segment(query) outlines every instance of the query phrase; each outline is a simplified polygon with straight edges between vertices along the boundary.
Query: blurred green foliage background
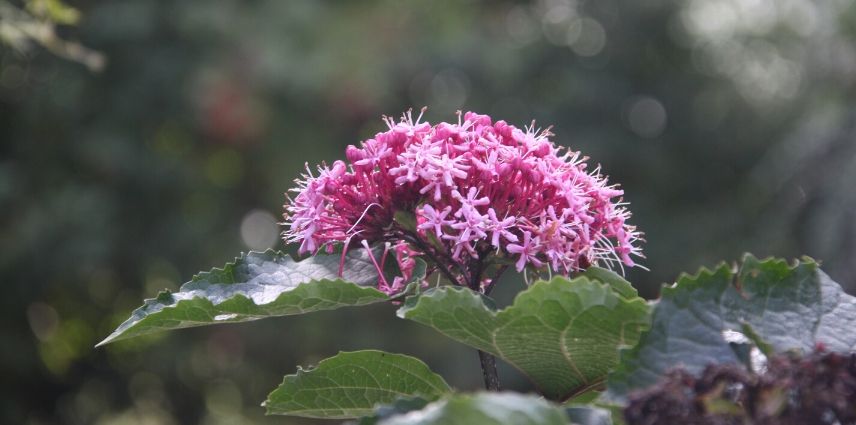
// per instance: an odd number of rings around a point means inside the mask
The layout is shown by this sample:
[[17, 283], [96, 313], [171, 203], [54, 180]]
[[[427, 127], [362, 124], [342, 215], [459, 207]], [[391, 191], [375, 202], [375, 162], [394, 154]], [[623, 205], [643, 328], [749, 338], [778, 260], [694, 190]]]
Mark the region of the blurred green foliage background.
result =
[[[790, 257], [806, 254], [822, 260], [827, 271], [852, 292], [856, 281], [856, 6], [847, 0], [710, 0], [459, 2], [190, 1], [115, 0], [70, 2], [82, 13], [78, 27], [59, 26], [56, 34], [100, 52], [106, 60], [100, 72], [37, 47], [25, 54], [9, 45], [0, 48], [0, 272], [4, 288], [0, 303], [0, 423], [30, 424], [313, 423], [289, 418], [265, 418], [259, 403], [284, 375], [343, 350], [378, 348], [420, 356], [459, 389], [480, 387], [477, 354], [418, 325], [394, 318], [394, 306], [379, 306], [186, 331], [92, 349], [143, 300], [163, 288], [175, 289], [197, 271], [224, 264], [242, 250], [282, 247], [276, 235], [283, 195], [305, 165], [342, 158], [344, 148], [384, 128], [378, 117], [427, 104], [430, 121], [451, 120], [456, 109], [475, 110], [518, 124], [554, 125], [555, 141], [586, 153], [624, 188], [637, 225], [646, 233], [647, 270], [631, 269], [627, 277], [649, 298], [683, 271], [738, 258], [743, 252]], [[526, 390], [529, 384], [507, 367], [502, 370], [508, 387]], [[508, 278], [499, 297], [506, 302], [521, 285]]]

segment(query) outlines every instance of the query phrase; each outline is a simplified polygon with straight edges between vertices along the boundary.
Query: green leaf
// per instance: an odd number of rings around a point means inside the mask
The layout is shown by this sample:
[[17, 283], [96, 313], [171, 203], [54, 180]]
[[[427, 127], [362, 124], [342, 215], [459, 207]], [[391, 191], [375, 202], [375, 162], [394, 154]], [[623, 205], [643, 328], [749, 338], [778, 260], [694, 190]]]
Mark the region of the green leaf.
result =
[[535, 283], [517, 296], [512, 306], [497, 312], [487, 306], [480, 295], [467, 289], [447, 287], [432, 289], [417, 297], [410, 297], [398, 312], [399, 316], [433, 327], [450, 338], [498, 356], [527, 374], [545, 396], [554, 400], [564, 400], [591, 389], [602, 387], [608, 371], [617, 364], [619, 347], [635, 344], [641, 331], [648, 323], [648, 306], [641, 298], [624, 296], [612, 289], [612, 284], [584, 276], [570, 280], [560, 277]]
[[371, 350], [352, 352], [342, 352], [335, 356], [321, 361], [317, 367], [306, 370], [298, 369], [297, 374], [286, 376], [282, 384], [270, 394], [263, 404], [267, 409], [266, 413], [321, 418], [354, 418], [372, 414], [377, 405], [393, 403], [398, 399], [418, 397], [433, 401], [450, 392], [450, 388], [440, 376], [434, 373], [420, 360], [404, 355]]
[[379, 421], [379, 425], [506, 425], [569, 425], [568, 418], [561, 408], [541, 398], [517, 393], [478, 393], [471, 395], [455, 395], [430, 404], [421, 410], [393, 416]]
[[667, 370], [680, 366], [693, 373], [699, 373], [710, 363], [740, 363], [743, 346], [727, 342], [726, 336], [743, 335], [747, 343], [754, 343], [762, 352], [811, 351], [819, 342], [831, 351], [851, 351], [856, 349], [856, 298], [845, 294], [840, 286], [819, 269], [817, 263], [807, 257], [791, 266], [783, 260], [770, 259], [761, 261], [747, 254], [739, 271], [723, 264], [714, 270], [703, 269], [695, 276], [682, 275], [674, 286], [664, 288], [653, 313], [651, 329], [645, 333], [636, 347], [622, 354], [622, 360], [615, 373], [610, 376], [606, 400], [621, 403], [630, 391], [652, 385]]
[[638, 294], [636, 290], [630, 283], [614, 272], [600, 267], [590, 267], [583, 272], [579, 276], [609, 284], [613, 290], [617, 292], [624, 297], [630, 299], [638, 297]]
[[[300, 314], [349, 306], [359, 306], [391, 299], [386, 294], [374, 288], [379, 278], [376, 270], [364, 249], [353, 249], [346, 254], [342, 278], [338, 275], [341, 254], [319, 254], [297, 262], [288, 255], [272, 250], [243, 254], [221, 269], [216, 269], [196, 275], [176, 293], [162, 292], [154, 299], [148, 300], [98, 346], [119, 340], [161, 331], [222, 323], [250, 321], [269, 317]], [[417, 266], [410, 284], [424, 277], [426, 263], [417, 259]], [[390, 280], [397, 269], [386, 273]], [[396, 261], [387, 261], [391, 269]]]
[[601, 395], [602, 391], [595, 390], [591, 390], [575, 395], [574, 397], [564, 401], [563, 404], [565, 406], [569, 406], [586, 405], [595, 402]]

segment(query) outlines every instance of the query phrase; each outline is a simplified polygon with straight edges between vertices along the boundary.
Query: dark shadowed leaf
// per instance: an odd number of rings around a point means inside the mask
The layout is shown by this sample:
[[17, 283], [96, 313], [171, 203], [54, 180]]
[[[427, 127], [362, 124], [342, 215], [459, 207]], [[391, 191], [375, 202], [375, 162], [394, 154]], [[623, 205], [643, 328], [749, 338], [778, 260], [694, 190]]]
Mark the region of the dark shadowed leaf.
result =
[[[679, 366], [698, 374], [710, 363], [745, 363], [747, 356], [747, 343], [760, 348], [759, 353], [781, 352], [791, 350], [810, 352], [818, 343], [832, 351], [850, 351], [856, 348], [856, 299], [842, 291], [841, 287], [820, 270], [816, 262], [807, 257], [791, 266], [783, 260], [772, 259], [761, 261], [747, 254], [738, 272], [724, 264], [711, 271], [704, 269], [695, 276], [681, 276], [675, 285], [663, 289], [661, 299], [655, 307], [650, 331], [645, 333], [636, 347], [622, 354], [621, 364], [610, 377], [606, 399], [613, 402], [622, 402], [630, 391], [654, 384], [668, 370]], [[734, 344], [733, 335], [741, 336], [743, 343]]]

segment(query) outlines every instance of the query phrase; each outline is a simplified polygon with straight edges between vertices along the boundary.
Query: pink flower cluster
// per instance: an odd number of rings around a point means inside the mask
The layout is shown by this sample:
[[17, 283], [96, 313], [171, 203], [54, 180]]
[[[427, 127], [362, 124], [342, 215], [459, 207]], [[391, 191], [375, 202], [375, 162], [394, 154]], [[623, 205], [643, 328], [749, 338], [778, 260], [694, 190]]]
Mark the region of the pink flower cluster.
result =
[[[388, 130], [346, 150], [347, 163], [341, 160], [319, 168], [316, 176], [308, 169], [285, 207], [287, 230], [283, 233], [286, 242], [300, 242], [300, 253], [312, 252], [341, 243], [347, 245], [355, 237], [357, 241], [401, 243], [406, 241], [415, 252], [426, 255], [450, 268], [465, 271], [492, 259], [509, 259], [521, 272], [527, 265], [538, 269], [549, 267], [555, 273], [568, 274], [594, 264], [634, 266], [632, 256], [641, 256], [637, 242], [641, 234], [627, 222], [630, 214], [621, 201], [622, 191], [610, 185], [597, 169], [588, 171], [585, 156], [556, 146], [549, 140], [550, 130], [520, 129], [503, 121], [492, 122], [491, 117], [470, 112], [458, 116], [458, 122], [433, 125], [413, 119], [409, 111], [398, 123], [384, 116]], [[410, 226], [396, 217], [412, 217]]]

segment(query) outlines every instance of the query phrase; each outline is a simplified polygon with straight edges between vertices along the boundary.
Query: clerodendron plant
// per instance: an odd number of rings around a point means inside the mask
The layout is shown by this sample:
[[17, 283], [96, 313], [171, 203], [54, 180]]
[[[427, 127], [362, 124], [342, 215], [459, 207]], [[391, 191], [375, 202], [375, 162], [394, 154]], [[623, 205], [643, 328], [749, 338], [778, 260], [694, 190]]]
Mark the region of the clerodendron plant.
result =
[[[644, 302], [629, 283], [610, 270], [635, 266], [642, 234], [626, 221], [631, 217], [622, 200], [623, 192], [587, 164], [585, 156], [553, 145], [550, 131], [518, 127], [474, 113], [458, 114], [457, 122], [432, 125], [406, 113], [399, 122], [384, 117], [388, 130], [346, 150], [346, 160], [308, 170], [285, 204], [285, 242], [299, 244], [300, 261], [275, 251], [245, 253], [224, 267], [199, 274], [175, 293], [163, 292], [140, 308], [101, 344], [162, 330], [258, 319], [381, 302], [403, 301], [397, 316], [433, 327], [446, 336], [477, 349], [488, 393], [458, 394], [417, 358], [371, 350], [341, 353], [286, 378], [265, 403], [268, 413], [327, 418], [362, 418], [361, 423], [405, 424], [464, 423], [621, 423], [628, 395], [652, 385], [673, 366], [682, 365], [689, 374], [698, 374], [709, 364], [736, 364], [752, 371], [765, 356], [792, 350], [810, 351], [819, 342], [832, 351], [853, 351], [856, 343], [856, 303], [807, 258], [790, 266], [779, 260], [760, 261], [748, 255], [740, 267], [723, 266], [680, 278], [655, 305]], [[499, 278], [512, 265], [529, 284], [507, 308], [497, 311], [488, 297]], [[526, 374], [544, 398], [500, 391], [496, 355]]]

